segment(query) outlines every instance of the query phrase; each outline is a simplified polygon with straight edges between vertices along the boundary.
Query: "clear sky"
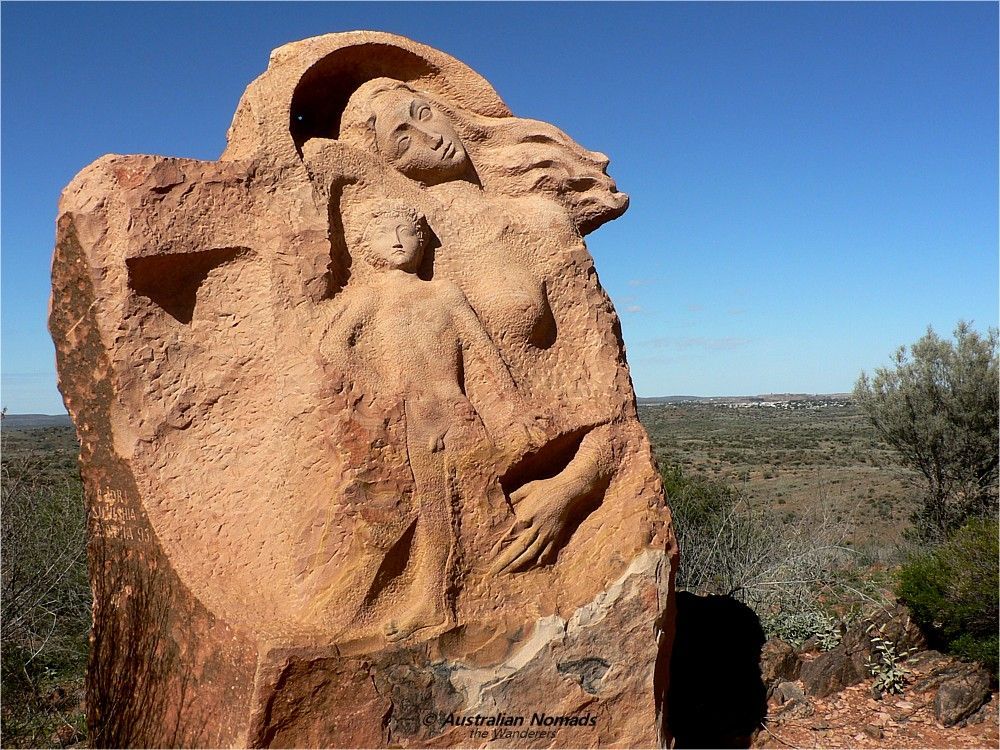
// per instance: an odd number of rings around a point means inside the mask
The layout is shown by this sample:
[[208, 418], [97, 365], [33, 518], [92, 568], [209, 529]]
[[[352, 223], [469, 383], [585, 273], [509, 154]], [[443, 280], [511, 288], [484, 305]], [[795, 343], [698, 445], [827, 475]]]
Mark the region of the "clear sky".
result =
[[2, 402], [12, 413], [65, 411], [54, 385], [54, 353], [45, 322], [58, 194], [76, 172], [104, 153], [145, 153], [211, 159], [219, 155], [232, 114], [244, 87], [265, 68], [270, 50], [286, 42], [333, 31], [370, 28], [403, 34], [454, 55], [488, 78], [516, 115], [551, 121], [585, 146], [611, 156], [610, 172], [632, 199], [631, 210], [587, 239], [602, 281], [620, 313], [637, 394], [739, 395], [766, 392], [833, 392], [850, 390], [860, 370], [885, 365], [896, 346], [918, 339], [928, 325], [945, 334], [963, 317], [982, 330], [998, 323], [998, 6], [994, 3], [663, 3], [446, 3], [442, 4], [4, 3], [2, 7]]

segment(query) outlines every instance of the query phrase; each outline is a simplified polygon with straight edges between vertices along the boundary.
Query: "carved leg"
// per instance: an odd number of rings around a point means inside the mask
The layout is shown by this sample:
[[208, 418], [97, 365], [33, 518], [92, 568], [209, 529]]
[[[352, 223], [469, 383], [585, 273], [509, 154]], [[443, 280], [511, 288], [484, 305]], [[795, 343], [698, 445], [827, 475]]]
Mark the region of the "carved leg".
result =
[[405, 639], [419, 630], [447, 625], [451, 618], [451, 603], [449, 599], [449, 577], [455, 543], [453, 536], [451, 486], [444, 450], [429, 450], [427, 431], [408, 425], [407, 438], [411, 470], [414, 476], [418, 517], [414, 536], [411, 563], [414, 573], [411, 584], [400, 607], [401, 613], [386, 624], [384, 631], [389, 640], [394, 641]]

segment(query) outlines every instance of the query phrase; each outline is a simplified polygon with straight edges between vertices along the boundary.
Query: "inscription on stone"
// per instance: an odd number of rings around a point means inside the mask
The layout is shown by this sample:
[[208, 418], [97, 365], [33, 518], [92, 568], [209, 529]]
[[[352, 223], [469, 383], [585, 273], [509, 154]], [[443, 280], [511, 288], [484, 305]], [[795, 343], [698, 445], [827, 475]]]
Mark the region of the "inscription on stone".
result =
[[95, 502], [91, 504], [88, 514], [93, 533], [98, 534], [104, 538], [147, 543], [151, 541], [152, 536], [144, 524], [139, 523], [137, 512], [121, 490], [104, 488], [97, 491]]

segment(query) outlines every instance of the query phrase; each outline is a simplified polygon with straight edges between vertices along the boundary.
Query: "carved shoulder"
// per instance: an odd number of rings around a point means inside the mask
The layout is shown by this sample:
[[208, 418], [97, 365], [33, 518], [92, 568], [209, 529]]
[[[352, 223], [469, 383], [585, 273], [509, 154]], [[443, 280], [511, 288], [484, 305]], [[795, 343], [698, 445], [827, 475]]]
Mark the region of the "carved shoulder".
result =
[[352, 346], [365, 324], [373, 319], [377, 306], [377, 295], [356, 293], [347, 291], [337, 299], [337, 303], [330, 313], [321, 335], [320, 349], [324, 356], [331, 356], [347, 347]]
[[455, 283], [448, 279], [440, 279], [429, 282], [433, 287], [436, 295], [445, 301], [468, 306], [469, 304], [461, 288]]

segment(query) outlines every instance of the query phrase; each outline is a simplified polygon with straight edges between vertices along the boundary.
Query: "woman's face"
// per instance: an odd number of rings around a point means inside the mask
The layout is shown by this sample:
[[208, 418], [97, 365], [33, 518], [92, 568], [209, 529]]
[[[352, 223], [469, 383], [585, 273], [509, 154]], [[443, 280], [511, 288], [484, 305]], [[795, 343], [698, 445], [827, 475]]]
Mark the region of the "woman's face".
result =
[[459, 178], [465, 174], [468, 166], [468, 157], [459, 137], [446, 116], [420, 96], [405, 90], [382, 92], [374, 100], [372, 108], [375, 113], [375, 136], [380, 153], [399, 171], [409, 177], [431, 185]]

